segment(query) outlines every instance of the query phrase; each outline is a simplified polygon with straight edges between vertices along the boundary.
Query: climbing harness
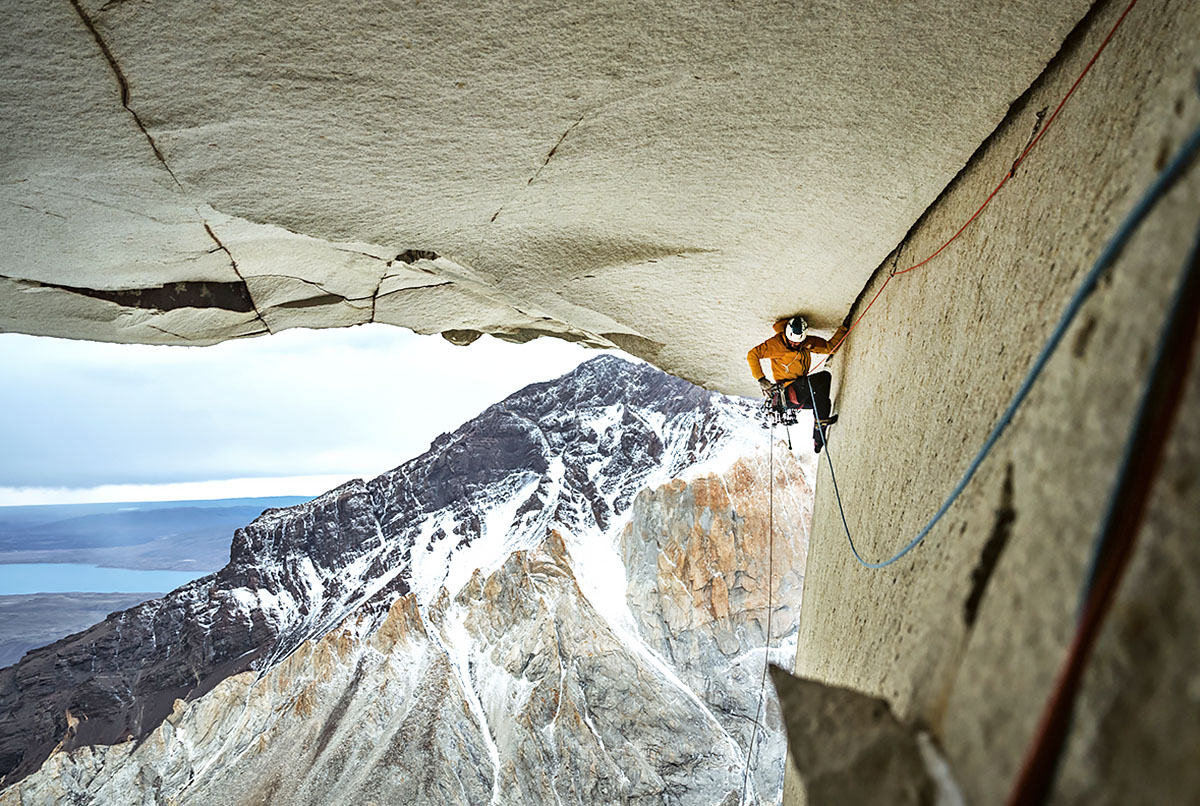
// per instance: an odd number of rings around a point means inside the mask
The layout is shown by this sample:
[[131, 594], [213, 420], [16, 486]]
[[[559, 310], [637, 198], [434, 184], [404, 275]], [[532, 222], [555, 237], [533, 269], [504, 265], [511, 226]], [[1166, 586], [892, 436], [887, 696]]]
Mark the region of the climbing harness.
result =
[[[761, 405], [762, 414], [766, 422], [771, 426], [776, 425], [789, 426], [798, 424], [798, 418], [796, 410], [788, 407], [784, 398], [784, 384], [775, 384], [763, 401]], [[790, 446], [790, 433], [789, 435], [789, 448]]]
[[758, 704], [747, 752], [742, 792], [742, 803], [746, 802], [747, 787], [749, 782], [752, 756], [755, 742], [761, 723], [770, 655], [773, 608], [773, 566], [774, 540], [773, 517], [774, 481], [773, 461], [774, 453], [774, 421], [769, 429], [768, 496], [768, 562], [766, 631], [763, 668], [758, 699]]

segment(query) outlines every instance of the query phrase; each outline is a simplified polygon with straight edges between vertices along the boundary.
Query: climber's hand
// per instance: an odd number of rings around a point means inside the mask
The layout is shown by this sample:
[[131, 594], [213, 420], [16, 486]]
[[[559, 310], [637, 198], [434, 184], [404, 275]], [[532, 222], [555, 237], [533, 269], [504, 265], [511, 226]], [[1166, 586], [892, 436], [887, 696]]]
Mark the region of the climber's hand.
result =
[[774, 384], [766, 378], [764, 377], [758, 379], [759, 384], [763, 394], [768, 397], [774, 388]]

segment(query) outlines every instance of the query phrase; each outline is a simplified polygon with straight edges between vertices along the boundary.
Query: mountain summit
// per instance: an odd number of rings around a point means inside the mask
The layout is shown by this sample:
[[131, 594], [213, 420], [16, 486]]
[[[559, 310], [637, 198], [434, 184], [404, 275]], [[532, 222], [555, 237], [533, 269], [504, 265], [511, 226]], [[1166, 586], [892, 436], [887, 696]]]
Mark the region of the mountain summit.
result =
[[[600, 355], [557, 380], [526, 387], [435, 442], [426, 453], [369, 482], [354, 480], [302, 505], [268, 511], [234, 534], [229, 563], [218, 572], [28, 655], [0, 675], [0, 769], [9, 788], [0, 798], [82, 792], [117, 803], [149, 779], [185, 802], [234, 802], [233, 792], [255, 791], [282, 802], [361, 802], [374, 798], [466, 803], [569, 799], [574, 802], [675, 801], [686, 793], [723, 802], [741, 786], [748, 724], [753, 724], [764, 641], [764, 442], [751, 402], [707, 392], [647, 366]], [[775, 579], [778, 637], [794, 629], [802, 535], [781, 530]], [[803, 522], [805, 473], [783, 460], [779, 476], [789, 524]], [[363, 734], [343, 733], [348, 712], [369, 723]], [[248, 761], [245, 750], [270, 735], [280, 740]], [[278, 766], [303, 756], [308, 776]], [[370, 755], [381, 742], [394, 744], [386, 760]], [[419, 730], [424, 752], [405, 744]], [[703, 683], [709, 673], [724, 679], [718, 687]], [[256, 723], [246, 708], [271, 716]], [[765, 776], [783, 763], [777, 751]]]

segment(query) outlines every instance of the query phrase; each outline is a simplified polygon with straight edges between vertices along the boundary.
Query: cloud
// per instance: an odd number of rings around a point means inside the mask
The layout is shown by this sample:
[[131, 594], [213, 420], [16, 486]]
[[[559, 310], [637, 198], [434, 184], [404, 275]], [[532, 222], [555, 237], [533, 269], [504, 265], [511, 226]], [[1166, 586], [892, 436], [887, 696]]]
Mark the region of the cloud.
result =
[[491, 404], [532, 382], [557, 377], [596, 353], [562, 341], [546, 339], [516, 346], [486, 337], [466, 348], [392, 327], [369, 325], [331, 330], [292, 330], [273, 336], [227, 342], [210, 347], [164, 347], [71, 341], [10, 334], [0, 335], [0, 443], [5, 446], [0, 467], [0, 487], [80, 487], [114, 484], [155, 484], [241, 478], [322, 475], [373, 476], [423, 452], [438, 434], [455, 428]]
[[354, 478], [354, 474], [331, 474], [326, 475], [244, 478], [209, 481], [147, 484], [104, 485], [80, 488], [43, 487], [25, 488], [0, 487], [0, 506], [33, 506], [49, 504], [77, 504], [123, 502], [187, 501], [284, 496], [317, 496]]

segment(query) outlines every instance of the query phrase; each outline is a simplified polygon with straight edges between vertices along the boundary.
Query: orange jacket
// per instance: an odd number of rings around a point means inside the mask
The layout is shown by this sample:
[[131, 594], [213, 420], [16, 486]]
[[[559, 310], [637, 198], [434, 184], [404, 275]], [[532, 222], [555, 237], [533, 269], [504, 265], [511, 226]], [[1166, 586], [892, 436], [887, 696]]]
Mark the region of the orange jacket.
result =
[[763, 378], [764, 374], [761, 365], [761, 359], [770, 358], [773, 380], [778, 383], [789, 381], [807, 375], [812, 363], [812, 353], [828, 354], [845, 334], [846, 328], [838, 328], [831, 341], [817, 336], [807, 336], [795, 350], [790, 346], [783, 335], [788, 319], [782, 319], [774, 324], [775, 335], [750, 350], [747, 357], [752, 373], [756, 380]]

